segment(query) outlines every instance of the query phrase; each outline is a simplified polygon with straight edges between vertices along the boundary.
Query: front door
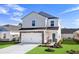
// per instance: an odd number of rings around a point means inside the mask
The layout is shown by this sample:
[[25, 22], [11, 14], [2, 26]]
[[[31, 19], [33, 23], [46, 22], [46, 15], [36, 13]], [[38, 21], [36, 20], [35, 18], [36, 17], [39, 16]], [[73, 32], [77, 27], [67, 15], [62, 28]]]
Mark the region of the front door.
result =
[[55, 33], [53, 33], [52, 36], [53, 42], [56, 42]]

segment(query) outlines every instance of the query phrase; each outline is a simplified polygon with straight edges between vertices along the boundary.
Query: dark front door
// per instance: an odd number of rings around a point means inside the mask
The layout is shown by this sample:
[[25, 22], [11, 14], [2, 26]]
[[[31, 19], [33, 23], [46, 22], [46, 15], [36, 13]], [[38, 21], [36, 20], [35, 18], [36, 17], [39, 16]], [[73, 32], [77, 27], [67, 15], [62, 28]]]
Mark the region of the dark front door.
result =
[[53, 42], [57, 42], [56, 41], [55, 35], [56, 36], [54, 32], [52, 35]]

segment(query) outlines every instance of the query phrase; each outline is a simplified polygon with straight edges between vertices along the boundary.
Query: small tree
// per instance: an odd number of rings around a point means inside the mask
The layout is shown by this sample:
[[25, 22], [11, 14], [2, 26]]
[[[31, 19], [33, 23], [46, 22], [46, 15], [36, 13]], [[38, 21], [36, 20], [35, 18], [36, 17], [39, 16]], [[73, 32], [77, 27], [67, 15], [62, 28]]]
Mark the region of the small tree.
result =
[[79, 31], [77, 31], [74, 33], [74, 37], [73, 40], [77, 43], [79, 43]]
[[50, 31], [48, 29], [46, 32], [47, 36], [46, 40], [48, 41], [46, 43], [47, 49], [44, 50], [50, 52], [54, 51], [55, 50], [51, 49], [51, 39], [49, 38], [50, 36]]
[[61, 45], [63, 41], [64, 40], [60, 40], [60, 41], [55, 43], [54, 46], [54, 48], [62, 48], [62, 45]]

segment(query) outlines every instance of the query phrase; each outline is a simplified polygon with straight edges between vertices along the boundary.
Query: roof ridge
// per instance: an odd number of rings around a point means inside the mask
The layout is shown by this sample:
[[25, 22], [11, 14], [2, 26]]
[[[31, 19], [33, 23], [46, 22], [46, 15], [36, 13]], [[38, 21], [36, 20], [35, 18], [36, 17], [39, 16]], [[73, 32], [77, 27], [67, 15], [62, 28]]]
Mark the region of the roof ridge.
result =
[[53, 16], [45, 12], [41, 11], [37, 14], [39, 14], [43, 16], [48, 18], [49, 19], [58, 19], [58, 17]]

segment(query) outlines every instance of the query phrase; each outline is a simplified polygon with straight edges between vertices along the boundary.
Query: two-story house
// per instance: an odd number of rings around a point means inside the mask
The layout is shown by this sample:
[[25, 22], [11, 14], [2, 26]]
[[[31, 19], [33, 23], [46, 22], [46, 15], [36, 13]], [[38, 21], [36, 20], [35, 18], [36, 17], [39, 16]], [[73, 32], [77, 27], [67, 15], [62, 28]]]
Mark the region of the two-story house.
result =
[[20, 30], [20, 34], [21, 40], [19, 40], [23, 43], [46, 43], [48, 40], [49, 39], [53, 42], [58, 42], [61, 38], [61, 28], [59, 18], [48, 14], [44, 12], [38, 12], [40, 13], [35, 12], [31, 12], [31, 13], [27, 15], [22, 18], [23, 22], [22, 23], [22, 28]]

